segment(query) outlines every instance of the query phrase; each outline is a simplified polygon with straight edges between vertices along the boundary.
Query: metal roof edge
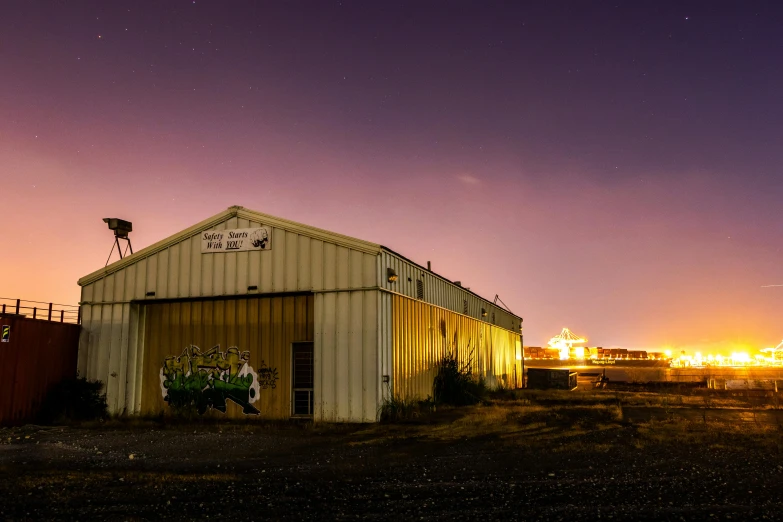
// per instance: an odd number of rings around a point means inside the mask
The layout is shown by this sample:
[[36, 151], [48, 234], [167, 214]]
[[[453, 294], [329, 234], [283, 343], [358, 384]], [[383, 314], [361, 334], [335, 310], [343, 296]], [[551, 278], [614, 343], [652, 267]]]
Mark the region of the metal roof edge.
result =
[[237, 209], [237, 213], [238, 217], [271, 225], [282, 229], [340, 245], [349, 248], [371, 254], [379, 254], [382, 247], [378, 244], [301, 223], [263, 213], [242, 207], [231, 207]]
[[410, 259], [381, 244], [381, 250], [385, 251], [406, 261], [421, 269], [421, 270], [434, 276], [457, 288], [462, 290], [499, 309], [508, 313], [514, 317], [523, 320], [523, 317], [517, 315], [505, 308], [501, 307], [478, 294], [460, 285], [457, 285], [452, 281], [437, 273], [432, 271]]

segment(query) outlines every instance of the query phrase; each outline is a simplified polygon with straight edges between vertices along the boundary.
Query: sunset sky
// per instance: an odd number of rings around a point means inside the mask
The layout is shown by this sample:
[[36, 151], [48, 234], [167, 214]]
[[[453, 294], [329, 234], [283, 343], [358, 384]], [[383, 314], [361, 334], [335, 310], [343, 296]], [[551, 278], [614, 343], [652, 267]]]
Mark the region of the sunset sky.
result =
[[525, 345], [543, 345], [565, 325], [589, 339], [589, 345], [719, 351], [775, 346], [783, 337], [783, 285], [783, 264], [783, 31], [783, 4], [776, 2], [336, 2], [99, 1], [84, 2], [10, 0], [0, 12], [0, 182], [1, 192], [0, 296], [77, 304], [77, 279], [103, 266], [114, 239], [101, 218], [118, 217], [133, 221], [132, 245], [138, 250], [235, 204], [379, 243], [466, 285], [491, 300], [496, 294], [525, 321]]

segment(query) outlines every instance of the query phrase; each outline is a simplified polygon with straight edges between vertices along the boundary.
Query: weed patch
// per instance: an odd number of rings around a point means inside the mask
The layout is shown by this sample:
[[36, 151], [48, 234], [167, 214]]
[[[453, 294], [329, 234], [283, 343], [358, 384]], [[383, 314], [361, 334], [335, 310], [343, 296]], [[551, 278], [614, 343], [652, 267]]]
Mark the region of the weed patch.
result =
[[102, 393], [103, 385], [102, 381], [89, 381], [85, 378], [74, 378], [61, 381], [51, 389], [44, 400], [38, 420], [44, 424], [98, 420], [108, 418], [108, 407], [105, 393]]

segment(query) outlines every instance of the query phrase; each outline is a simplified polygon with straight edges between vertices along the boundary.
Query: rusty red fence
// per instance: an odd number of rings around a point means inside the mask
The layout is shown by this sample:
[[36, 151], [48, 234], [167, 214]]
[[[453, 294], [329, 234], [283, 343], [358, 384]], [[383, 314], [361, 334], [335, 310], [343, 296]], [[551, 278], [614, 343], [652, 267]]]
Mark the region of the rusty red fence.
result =
[[77, 324], [25, 317], [18, 315], [0, 312], [0, 324], [3, 342], [0, 342], [0, 425], [16, 425], [34, 421], [48, 391], [63, 379], [76, 377], [79, 336], [81, 327]]
[[0, 297], [0, 314], [10, 314], [37, 319], [79, 324], [81, 323], [81, 316], [80, 307], [76, 305], [67, 305], [48, 302], [31, 301], [13, 298]]

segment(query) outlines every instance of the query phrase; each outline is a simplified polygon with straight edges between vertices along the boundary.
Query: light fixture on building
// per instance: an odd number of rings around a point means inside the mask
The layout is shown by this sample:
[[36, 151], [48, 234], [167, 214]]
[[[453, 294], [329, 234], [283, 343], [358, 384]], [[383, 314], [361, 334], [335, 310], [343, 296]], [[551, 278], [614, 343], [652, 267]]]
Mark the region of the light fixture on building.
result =
[[487, 312], [485, 308], [482, 308], [481, 311], [481, 315], [482, 317], [486, 317], [487, 316]]
[[395, 282], [398, 278], [398, 276], [396, 272], [393, 268], [389, 267], [388, 269], [387, 267], [387, 278], [389, 282]]
[[[104, 218], [103, 221], [107, 224], [109, 229], [113, 231], [115, 236], [115, 240], [105, 265], [108, 266], [110, 260], [115, 246], [117, 247], [120, 259], [124, 258], [128, 251], [133, 254], [132, 246], [128, 235], [132, 230], [132, 222], [116, 218]], [[124, 254], [119, 243], [120, 238], [126, 242], [125, 252]]]

